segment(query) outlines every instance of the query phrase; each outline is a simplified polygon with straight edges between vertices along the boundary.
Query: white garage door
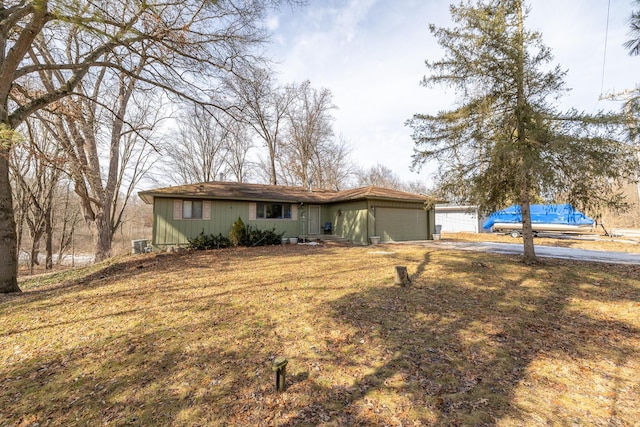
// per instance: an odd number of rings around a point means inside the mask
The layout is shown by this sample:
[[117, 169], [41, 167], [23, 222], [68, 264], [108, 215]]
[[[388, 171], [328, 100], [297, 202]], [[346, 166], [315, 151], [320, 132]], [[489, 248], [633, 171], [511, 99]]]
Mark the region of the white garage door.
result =
[[436, 211], [436, 225], [441, 225], [442, 227], [441, 232], [469, 232], [478, 233], [478, 220], [475, 212], [462, 212], [458, 211], [440, 212]]
[[426, 240], [428, 238], [427, 213], [424, 209], [409, 209], [387, 208], [376, 208], [376, 220], [375, 227], [376, 234], [380, 236], [382, 241]]

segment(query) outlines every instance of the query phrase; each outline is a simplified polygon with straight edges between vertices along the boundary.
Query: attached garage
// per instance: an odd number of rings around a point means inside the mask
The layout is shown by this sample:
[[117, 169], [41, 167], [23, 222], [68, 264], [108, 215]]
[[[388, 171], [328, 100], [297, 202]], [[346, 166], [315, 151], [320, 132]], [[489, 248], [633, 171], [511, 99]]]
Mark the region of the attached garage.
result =
[[377, 207], [375, 211], [375, 231], [376, 235], [381, 236], [381, 242], [419, 240], [426, 240], [429, 238], [428, 221], [428, 215], [427, 211], [423, 209], [399, 208], [391, 208]]

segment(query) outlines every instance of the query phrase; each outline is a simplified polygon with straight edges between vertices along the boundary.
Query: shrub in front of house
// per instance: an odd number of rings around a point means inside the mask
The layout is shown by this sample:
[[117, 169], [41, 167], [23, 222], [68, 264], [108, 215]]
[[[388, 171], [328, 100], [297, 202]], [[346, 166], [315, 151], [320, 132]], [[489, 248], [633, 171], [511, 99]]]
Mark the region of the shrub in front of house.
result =
[[241, 218], [239, 217], [233, 224], [231, 230], [229, 234], [229, 239], [232, 245], [236, 246], [241, 245], [241, 242], [245, 233], [245, 226]]
[[188, 244], [189, 242], [188, 248], [198, 250], [219, 249], [226, 248], [232, 245], [230, 239], [219, 234], [215, 236], [211, 234], [207, 235], [206, 236], [203, 230], [199, 235], [194, 238], [188, 238]]
[[244, 228], [244, 232], [239, 242], [239, 246], [245, 246], [250, 247], [257, 246], [280, 245], [283, 237], [285, 233], [276, 233], [275, 228], [267, 230], [262, 230], [246, 225]]
[[281, 244], [282, 237], [285, 233], [276, 233], [275, 228], [267, 230], [261, 230], [257, 228], [254, 228], [249, 225], [245, 225], [241, 218], [239, 217], [233, 224], [229, 234], [229, 240], [232, 245], [249, 247], [258, 246], [277, 245]]
[[275, 228], [267, 230], [261, 230], [244, 224], [240, 217], [233, 224], [228, 238], [221, 235], [205, 235], [203, 230], [197, 237], [188, 239], [189, 244], [187, 248], [198, 250], [218, 249], [225, 248], [232, 246], [243, 246], [248, 247], [274, 245], [280, 245], [285, 232], [277, 233]]

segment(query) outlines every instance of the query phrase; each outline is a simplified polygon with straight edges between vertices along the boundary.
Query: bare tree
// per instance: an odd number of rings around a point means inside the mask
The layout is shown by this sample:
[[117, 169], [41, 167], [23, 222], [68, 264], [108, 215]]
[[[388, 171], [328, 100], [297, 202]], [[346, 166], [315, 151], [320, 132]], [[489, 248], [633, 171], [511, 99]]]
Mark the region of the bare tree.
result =
[[[68, 181], [62, 184], [59, 188], [57, 200], [55, 207], [54, 230], [58, 235], [57, 258], [57, 264], [61, 263], [66, 253], [73, 248], [74, 237], [76, 232], [77, 227], [82, 220], [82, 218], [79, 206], [72, 198], [72, 182]], [[76, 256], [73, 252], [71, 256]]]
[[405, 191], [417, 194], [421, 194], [426, 195], [432, 193], [432, 192], [425, 182], [417, 180], [406, 182], [403, 185], [403, 191]]
[[356, 171], [356, 186], [374, 186], [408, 192], [418, 194], [427, 194], [431, 192], [425, 183], [418, 180], [412, 181], [404, 181], [390, 168], [379, 163], [367, 169], [360, 169]]
[[231, 133], [226, 121], [228, 118], [225, 113], [218, 111], [209, 112], [204, 108], [197, 105], [181, 114], [177, 121], [177, 131], [173, 132], [172, 142], [167, 149], [167, 155], [169, 159], [169, 166], [172, 171], [171, 178], [178, 184], [215, 181], [224, 167], [226, 162], [225, 153]]
[[318, 90], [312, 88], [309, 81], [305, 81], [295, 88], [293, 101], [290, 105], [287, 114], [288, 122], [286, 152], [291, 173], [304, 188], [309, 188], [313, 179], [312, 172], [314, 160], [320, 168], [323, 154], [329, 148], [333, 138], [333, 134], [331, 110], [336, 108], [332, 101], [332, 94], [330, 90], [325, 88]]
[[[137, 78], [146, 63], [141, 62], [134, 65], [130, 75], [123, 72], [114, 73], [103, 67], [89, 84], [80, 83], [77, 88], [80, 95], [69, 96], [57, 103], [56, 109], [49, 114], [52, 118], [40, 113], [36, 115], [48, 125], [55, 136], [61, 149], [65, 151], [69, 164], [69, 174], [74, 183], [74, 188], [79, 197], [86, 222], [95, 228], [96, 239], [95, 260], [102, 260], [110, 256], [113, 236], [121, 222], [122, 213], [135, 185], [152, 164], [149, 155], [149, 133], [154, 128], [156, 115], [150, 106], [154, 102], [144, 95], [134, 96]], [[53, 85], [59, 76], [42, 76], [44, 84]]]
[[357, 173], [357, 182], [358, 186], [367, 186], [371, 185], [390, 189], [403, 190], [404, 185], [396, 173], [388, 167], [379, 163], [367, 170], [362, 170]]
[[35, 120], [31, 120], [26, 123], [28, 138], [11, 152], [10, 175], [14, 185], [14, 197], [20, 209], [19, 222], [20, 226], [26, 225], [31, 239], [30, 258], [30, 269], [32, 273], [34, 265], [39, 264], [38, 258], [43, 237], [45, 241], [45, 269], [51, 269], [53, 265], [53, 212], [56, 193], [61, 176], [61, 170], [59, 166], [64, 163], [64, 155], [56, 144], [51, 134]]
[[227, 171], [227, 179], [232, 178], [237, 182], [245, 182], [252, 177], [255, 168], [255, 164], [248, 160], [248, 155], [254, 147], [250, 134], [249, 128], [246, 123], [233, 120], [229, 120], [227, 124], [228, 132], [226, 147], [226, 154], [225, 159]]
[[341, 136], [340, 138], [328, 141], [317, 149], [314, 154], [311, 163], [311, 171], [315, 186], [338, 191], [349, 186], [352, 177], [355, 173], [355, 166], [351, 159], [352, 148]]
[[226, 80], [226, 88], [233, 97], [240, 110], [235, 113], [240, 121], [247, 123], [268, 149], [268, 158], [264, 160], [269, 174], [269, 183], [273, 185], [278, 184], [278, 175], [277, 166], [279, 153], [283, 138], [283, 129], [286, 125], [286, 117], [293, 95], [291, 88], [284, 88], [278, 87], [266, 69], [247, 67], [242, 74], [234, 75]]
[[[17, 284], [17, 240], [9, 175], [8, 159], [18, 126], [35, 112], [73, 94], [91, 70], [97, 67], [119, 70], [121, 78], [128, 77], [164, 90], [167, 94], [203, 103], [210, 103], [210, 97], [201, 89], [211, 86], [211, 82], [231, 72], [248, 59], [256, 60], [250, 48], [264, 41], [266, 34], [260, 24], [266, 6], [276, 4], [277, 0], [244, 2], [199, 0], [154, 3], [121, 1], [80, 3], [72, 1], [28, 1], [0, 2], [0, 147], [0, 292], [19, 292]], [[71, 36], [78, 40], [71, 55], [64, 54], [64, 42]], [[103, 205], [95, 220], [106, 224], [107, 204]], [[139, 73], [134, 72], [135, 64], [140, 64], [140, 54], [149, 59]], [[51, 62], [37, 44], [51, 46]], [[93, 169], [89, 174], [97, 181], [98, 169]], [[92, 91], [80, 91], [80, 96], [87, 96]], [[75, 179], [82, 170], [74, 170]], [[113, 132], [114, 137], [120, 137], [120, 132]]]

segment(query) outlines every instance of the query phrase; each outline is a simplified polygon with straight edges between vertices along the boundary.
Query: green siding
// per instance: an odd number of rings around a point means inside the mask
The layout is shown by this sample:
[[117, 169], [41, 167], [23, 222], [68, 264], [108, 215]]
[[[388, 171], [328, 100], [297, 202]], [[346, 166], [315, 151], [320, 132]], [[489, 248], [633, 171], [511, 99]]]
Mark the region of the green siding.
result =
[[203, 231], [207, 234], [228, 236], [233, 223], [240, 217], [244, 223], [263, 230], [275, 228], [278, 233], [284, 232], [286, 237], [296, 237], [299, 233], [299, 220], [249, 220], [249, 202], [239, 201], [211, 201], [211, 220], [173, 219], [173, 205], [174, 199], [155, 197], [154, 204], [153, 245], [162, 249], [168, 246], [188, 245], [188, 238], [193, 238]]
[[[433, 208], [426, 210], [426, 235], [421, 223], [418, 228], [413, 233], [410, 227], [401, 226], [401, 230], [394, 230], [394, 232], [399, 232], [403, 240], [421, 240], [425, 239], [432, 240], [435, 229], [435, 211]], [[370, 208], [388, 208], [409, 209], [424, 210], [425, 206], [423, 203], [406, 202], [398, 201], [376, 200], [370, 200], [369, 203]], [[370, 229], [371, 235], [380, 235], [382, 241], [388, 241], [394, 239], [385, 238], [383, 229], [379, 228], [376, 231], [376, 223], [374, 217], [370, 222]], [[375, 216], [375, 209], [371, 209], [373, 213]], [[401, 216], [403, 211], [399, 211]]]
[[[244, 223], [263, 230], [275, 228], [278, 233], [285, 232], [284, 237], [295, 237], [303, 234], [303, 213], [308, 222], [307, 204], [299, 207], [297, 220], [267, 220], [263, 219], [249, 220], [249, 201], [229, 201], [211, 200], [211, 220], [173, 220], [173, 198], [154, 197], [153, 245], [161, 249], [168, 246], [187, 245], [188, 239], [197, 236], [202, 230], [206, 234], [227, 236], [234, 221], [240, 216]], [[369, 244], [369, 237], [377, 234], [376, 225], [376, 208], [414, 209], [422, 210], [424, 206], [420, 203], [414, 203], [372, 200], [359, 201], [321, 205], [321, 226], [330, 221], [333, 229], [332, 234], [338, 235], [355, 244]], [[414, 235], [408, 230], [406, 236], [409, 240], [431, 239], [435, 230], [435, 210], [429, 209], [426, 216], [427, 226], [427, 235], [421, 230]], [[304, 224], [305, 232], [309, 224]]]
[[269, 220], [261, 219], [248, 221], [250, 220], [243, 218], [243, 222], [248, 225], [254, 228], [257, 228], [261, 230], [265, 230], [275, 228], [276, 232], [279, 233], [285, 232], [283, 237], [297, 237], [300, 233], [300, 220]]
[[333, 233], [333, 223], [334, 223], [330, 205], [319, 205], [320, 207], [320, 234], [324, 234], [324, 227], [327, 222], [331, 222], [332, 224], [332, 235]]
[[428, 212], [422, 209], [392, 208], [381, 207], [377, 206], [375, 212], [375, 225], [376, 235], [381, 237], [382, 242], [417, 240], [426, 240], [428, 237]]
[[[324, 234], [324, 227], [327, 222], [332, 222], [332, 234], [337, 234], [335, 231], [336, 223], [335, 219], [337, 216], [337, 208], [333, 205], [320, 205], [316, 204], [308, 205], [304, 204], [299, 210], [300, 230], [300, 235], [312, 235], [314, 234], [309, 232], [310, 228], [309, 213], [308, 206], [320, 206], [320, 217], [319, 221], [320, 229], [319, 234]], [[304, 225], [300, 216], [304, 213], [305, 218]]]
[[333, 220], [333, 234], [338, 235], [353, 243], [366, 245], [368, 242], [368, 210], [366, 201], [357, 201], [359, 202], [343, 203], [331, 205], [330, 213]]

